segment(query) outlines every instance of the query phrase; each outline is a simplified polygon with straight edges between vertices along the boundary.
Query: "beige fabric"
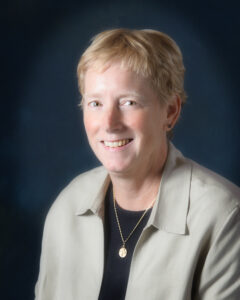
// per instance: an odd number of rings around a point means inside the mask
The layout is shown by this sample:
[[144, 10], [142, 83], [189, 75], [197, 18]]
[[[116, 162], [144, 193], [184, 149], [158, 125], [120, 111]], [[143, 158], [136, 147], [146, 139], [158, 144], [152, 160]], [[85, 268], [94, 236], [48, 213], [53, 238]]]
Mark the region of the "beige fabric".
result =
[[[171, 144], [168, 158], [159, 190], [158, 198], [147, 224], [140, 237], [134, 252], [131, 265], [126, 295], [126, 300], [191, 300], [240, 300], [240, 235], [239, 188], [212, 172], [185, 158]], [[109, 182], [109, 178], [102, 166], [89, 172], [80, 175], [65, 188], [53, 205], [47, 217], [44, 230], [39, 278], [36, 287], [36, 300], [94, 300], [98, 299], [103, 274], [104, 258], [104, 241], [102, 204]]]

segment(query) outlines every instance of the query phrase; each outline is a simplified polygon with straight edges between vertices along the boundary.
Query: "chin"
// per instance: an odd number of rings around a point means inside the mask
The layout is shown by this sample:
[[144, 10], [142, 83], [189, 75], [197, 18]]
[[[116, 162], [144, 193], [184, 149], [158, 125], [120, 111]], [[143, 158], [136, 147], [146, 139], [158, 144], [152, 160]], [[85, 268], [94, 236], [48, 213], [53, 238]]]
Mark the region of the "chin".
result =
[[111, 173], [116, 174], [122, 174], [127, 172], [129, 168], [125, 165], [109, 164], [103, 164], [106, 170], [111, 174]]

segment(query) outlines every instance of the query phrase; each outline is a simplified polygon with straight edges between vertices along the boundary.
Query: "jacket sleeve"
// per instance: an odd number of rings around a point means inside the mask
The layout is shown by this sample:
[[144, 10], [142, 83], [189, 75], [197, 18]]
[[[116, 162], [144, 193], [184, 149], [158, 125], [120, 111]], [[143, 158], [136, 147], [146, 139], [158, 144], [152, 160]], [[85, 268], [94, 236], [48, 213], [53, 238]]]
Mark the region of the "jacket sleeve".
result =
[[210, 249], [206, 258], [200, 279], [198, 291], [198, 295], [193, 299], [200, 300], [240, 300], [240, 211], [238, 205], [234, 210], [229, 213], [228, 217], [219, 230]]
[[46, 229], [46, 223], [45, 221], [44, 228], [44, 229], [42, 241], [42, 245], [40, 261], [39, 272], [38, 279], [35, 285], [34, 294], [34, 300], [38, 300], [42, 299], [40, 295], [41, 293], [39, 289], [39, 286], [42, 280], [41, 281], [43, 271], [45, 268], [45, 258], [44, 260], [46, 248], [45, 245], [46, 241], [46, 234], [47, 236]]
[[[36, 283], [34, 292], [35, 296], [34, 300], [47, 300], [54, 299], [53, 295], [49, 296], [46, 296], [45, 291], [47, 287], [46, 282], [51, 280], [53, 284], [54, 282], [53, 278], [55, 274], [51, 274], [48, 270], [49, 265], [53, 266], [52, 265], [55, 261], [55, 255], [58, 251], [56, 249], [58, 245], [55, 238], [58, 232], [62, 232], [61, 231], [60, 223], [56, 217], [56, 209], [51, 208], [46, 218], [44, 226], [42, 241], [41, 253], [39, 271], [38, 279]], [[48, 290], [48, 294], [51, 292]], [[54, 269], [54, 271], [58, 271]]]

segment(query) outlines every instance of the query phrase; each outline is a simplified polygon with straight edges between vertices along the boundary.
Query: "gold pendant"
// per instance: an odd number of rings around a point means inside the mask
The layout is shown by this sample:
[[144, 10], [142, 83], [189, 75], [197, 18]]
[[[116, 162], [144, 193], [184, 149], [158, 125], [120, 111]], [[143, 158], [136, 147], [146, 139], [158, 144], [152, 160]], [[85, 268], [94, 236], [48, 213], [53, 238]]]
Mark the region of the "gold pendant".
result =
[[121, 258], [125, 258], [127, 254], [127, 251], [125, 247], [123, 247], [125, 246], [121, 247], [119, 251], [119, 255]]

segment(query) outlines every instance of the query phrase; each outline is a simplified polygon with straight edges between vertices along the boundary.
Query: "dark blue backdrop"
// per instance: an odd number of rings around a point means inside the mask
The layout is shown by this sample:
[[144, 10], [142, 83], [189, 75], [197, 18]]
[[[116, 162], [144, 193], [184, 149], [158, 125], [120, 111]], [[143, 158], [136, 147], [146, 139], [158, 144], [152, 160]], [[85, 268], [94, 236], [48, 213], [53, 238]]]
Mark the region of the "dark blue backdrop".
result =
[[1, 236], [0, 253], [0, 277], [1, 299], [33, 300], [33, 290], [38, 272], [42, 229], [47, 210], [60, 190], [76, 175], [98, 164], [88, 146], [84, 132], [80, 112], [77, 106], [79, 100], [76, 77], [76, 65], [82, 51], [88, 45], [90, 37], [102, 30], [115, 27], [148, 28], [158, 29], [167, 33], [175, 39], [182, 49], [186, 68], [186, 88], [189, 98], [175, 133], [174, 143], [188, 156], [240, 185], [239, 166], [240, 137], [239, 130], [239, 51], [240, 43], [239, 35], [240, 23], [238, 1], [204, 1], [172, 0], [164, 1], [145, 0], [97, 1], [72, 1], [51, 0], [19, 1], [15, 0], [5, 4], [1, 12], [2, 27], [1, 42], [1, 138], [0, 219]]

